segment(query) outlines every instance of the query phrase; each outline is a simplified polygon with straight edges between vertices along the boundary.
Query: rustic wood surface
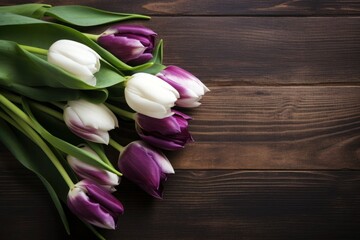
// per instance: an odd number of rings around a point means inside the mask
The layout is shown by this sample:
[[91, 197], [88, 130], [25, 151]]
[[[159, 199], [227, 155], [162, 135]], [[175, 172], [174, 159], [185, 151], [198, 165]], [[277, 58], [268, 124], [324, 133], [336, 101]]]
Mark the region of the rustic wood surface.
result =
[[[153, 200], [125, 179], [116, 195], [124, 204], [126, 211], [116, 231], [101, 231], [109, 239], [329, 239], [360, 239], [360, 43], [360, 1], [247, 1], [243, 0], [205, 1], [176, 0], [146, 1], [114, 0], [106, 1], [94, 0], [48, 0], [48, 4], [81, 4], [119, 12], [133, 12], [152, 15], [151, 21], [141, 23], [155, 30], [165, 42], [165, 62], [183, 67], [198, 76], [212, 90], [204, 98], [201, 108], [185, 111], [192, 116], [191, 129], [196, 141], [180, 152], [166, 153], [177, 171], [166, 183], [164, 201]], [[16, 161], [4, 146], [0, 145], [0, 239], [95, 239], [77, 222], [73, 223], [73, 236], [67, 237], [49, 196], [39, 180]], [[123, 141], [135, 139], [131, 122], [121, 122], [120, 130], [127, 136]], [[16, 0], [0, 0], [1, 5], [31, 2]]]

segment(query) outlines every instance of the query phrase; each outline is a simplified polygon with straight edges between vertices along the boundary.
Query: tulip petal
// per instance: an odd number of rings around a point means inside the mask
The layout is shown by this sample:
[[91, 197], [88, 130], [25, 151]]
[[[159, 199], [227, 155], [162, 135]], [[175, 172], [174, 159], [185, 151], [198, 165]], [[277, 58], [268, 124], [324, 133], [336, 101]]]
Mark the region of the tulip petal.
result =
[[180, 133], [181, 129], [176, 119], [177, 118], [172, 117], [175, 115], [161, 119], [154, 118], [141, 114], [137, 113], [139, 114], [136, 114], [136, 122], [144, 131], [153, 132], [157, 132], [164, 135], [175, 134]]
[[[121, 154], [123, 158], [120, 162], [121, 169], [123, 169], [127, 176], [131, 176], [131, 180], [140, 183], [145, 183], [153, 188], [158, 188], [159, 184], [160, 184], [159, 179], [160, 173], [155, 161], [153, 161], [152, 156], [143, 146], [139, 141], [130, 143], [126, 148]], [[123, 167], [126, 165], [128, 167]]]
[[[67, 161], [76, 174], [85, 179], [90, 179], [96, 182], [101, 185], [104, 185], [115, 186], [119, 184], [119, 177], [115, 174], [106, 170], [99, 168], [96, 167], [86, 163], [70, 155], [67, 156]], [[81, 148], [86, 151], [93, 154], [98, 157], [98, 155], [90, 148], [86, 145], [82, 145]]]
[[[123, 208], [121, 203], [114, 197], [109, 193], [99, 187], [94, 190], [93, 188], [90, 188], [90, 196], [88, 195], [89, 191], [86, 185], [91, 183], [82, 181], [76, 184], [74, 188], [69, 191], [67, 204], [70, 210], [76, 215], [85, 221], [96, 226], [108, 229], [115, 229], [117, 219], [117, 215], [123, 213]], [[101, 204], [96, 201], [100, 199], [101, 203], [106, 203], [106, 207], [102, 207]], [[109, 206], [108, 201], [113, 201], [110, 208]], [[98, 198], [98, 194], [102, 194], [102, 198]], [[104, 198], [108, 198], [111, 200], [104, 200]], [[97, 191], [97, 194], [94, 194], [94, 191]], [[115, 209], [117, 211], [112, 211]], [[122, 209], [122, 211], [118, 210]]]
[[153, 36], [157, 35], [155, 32], [148, 28], [142, 26], [132, 25], [128, 25], [118, 24], [120, 25], [113, 26], [108, 30], [110, 31], [117, 34], [118, 35], [120, 35], [124, 33], [131, 33], [136, 35]]
[[131, 108], [136, 111], [145, 115], [152, 117], [161, 119], [172, 115], [170, 108], [174, 106], [177, 99], [178, 99], [179, 95], [175, 88], [174, 88], [159, 78], [153, 75], [146, 73], [137, 73], [127, 80], [126, 84], [125, 93], [125, 97], [126, 101]]
[[160, 75], [169, 80], [175, 82], [182, 84], [186, 88], [192, 89], [197, 95], [203, 95], [207, 92], [210, 91], [199, 79], [189, 72], [179, 67], [171, 65], [172, 66], [165, 67], [167, 68], [163, 70]]
[[99, 71], [100, 67], [100, 56], [92, 49], [85, 45], [71, 40], [67, 40], [63, 39], [57, 41], [50, 46], [47, 57], [49, 62], [76, 76], [78, 78], [82, 80], [86, 83], [93, 86], [96, 85], [96, 79], [93, 74]]
[[162, 173], [170, 174], [174, 174], [175, 172], [170, 162], [165, 155], [161, 152], [157, 151], [152, 147], [144, 143], [143, 143], [146, 147], [151, 154], [153, 158], [160, 168]]
[[133, 60], [139, 57], [145, 52], [146, 48], [139, 40], [134, 39], [130, 39], [126, 37], [117, 37], [113, 35], [106, 35], [108, 36], [103, 36], [98, 39], [99, 44], [103, 46], [104, 48], [109, 50], [114, 55], [125, 62], [127, 62], [131, 60]]
[[200, 106], [201, 104], [199, 101], [198, 103], [199, 99], [200, 98], [195, 99], [189, 98], [185, 99], [179, 99], [176, 101], [176, 105], [180, 107], [194, 108]]
[[64, 56], [60, 54], [56, 53], [49, 52], [48, 59], [49, 62], [57, 66], [74, 75], [85, 82], [86, 83], [93, 86], [96, 85], [96, 79], [93, 74], [87, 67], [76, 62], [71, 59]]
[[103, 131], [99, 130], [89, 127], [84, 126], [76, 114], [74, 116], [76, 117], [71, 117], [70, 120], [68, 116], [69, 116], [68, 112], [73, 112], [73, 110], [71, 109], [66, 108], [64, 112], [64, 119], [66, 124], [72, 132], [82, 138], [90, 141], [99, 143], [108, 144], [109, 142], [109, 135], [107, 131]]
[[191, 135], [187, 130], [187, 129], [178, 134], [172, 135], [162, 135], [152, 132], [145, 132], [138, 127], [136, 127], [136, 129], [140, 137], [146, 142], [152, 145], [165, 150], [178, 150], [184, 148], [185, 144], [193, 141], [193, 139]]
[[102, 228], [111, 229], [115, 229], [115, 222], [111, 215], [105, 212], [100, 208], [99, 204], [91, 202], [88, 196], [82, 190], [78, 188], [74, 188], [71, 192], [77, 197], [68, 198], [68, 206], [71, 211], [76, 215], [85, 221], [89, 223]]
[[170, 151], [183, 149], [184, 148], [184, 144], [175, 142], [171, 139], [164, 139], [160, 136], [148, 135], [144, 134], [139, 131], [138, 132], [139, 134], [142, 139], [143, 140], [151, 144], [152, 145], [165, 150], [170, 150]]
[[77, 135], [87, 140], [99, 143], [108, 144], [109, 142], [109, 131], [119, 125], [116, 117], [105, 105], [101, 104], [95, 104], [88, 102], [84, 100], [78, 100], [76, 101], [69, 101], [67, 105], [64, 110], [64, 120], [69, 129]]
[[151, 117], [160, 119], [163, 118], [171, 116], [173, 114], [169, 108], [166, 108], [162, 105], [156, 102], [152, 101], [151, 101], [140, 96], [130, 90], [126, 88], [125, 89], [125, 97], [126, 101], [131, 108], [136, 111], [144, 114]]
[[150, 61], [153, 57], [152, 53], [146, 53], [146, 52], [142, 54], [137, 58], [132, 60], [130, 60], [127, 62], [129, 65], [133, 65], [134, 66], [139, 65], [146, 62]]
[[170, 107], [174, 106], [174, 102], [178, 99], [179, 95], [175, 88], [156, 77], [150, 74], [141, 73], [137, 73], [132, 76], [132, 78], [128, 81], [126, 89], [127, 87], [128, 91], [131, 91], [138, 95], [150, 100], [155, 101], [165, 106]]
[[81, 125], [76, 125], [72, 123], [71, 123], [67, 125], [71, 131], [80, 137], [86, 140], [107, 145], [109, 142], [110, 136], [109, 138], [109, 133], [106, 131], [99, 130], [88, 127], [89, 128], [85, 128]]
[[105, 209], [112, 213], [121, 214], [125, 211], [124, 210], [123, 206], [114, 196], [110, 194], [101, 187], [93, 183], [89, 180], [85, 180], [81, 181], [81, 186], [83, 186], [86, 188], [88, 196], [92, 199], [98, 203]]
[[142, 64], [148, 61], [152, 58], [152, 54], [154, 47], [155, 43], [155, 39], [156, 33], [149, 29], [142, 26], [126, 25], [119, 25], [110, 28], [103, 33], [97, 40], [100, 45], [109, 51], [118, 58], [128, 64], [133, 65], [137, 65]]
[[166, 157], [160, 152], [154, 148], [145, 143], [141, 141], [135, 141], [126, 146], [124, 150], [120, 155], [118, 165], [124, 176], [138, 185], [145, 191], [152, 196], [156, 198], [162, 198], [163, 188], [163, 184], [166, 180], [166, 174], [171, 173], [175, 173], [170, 163]]
[[[82, 44], [78, 45], [77, 44], [75, 45], [67, 45], [62, 48], [58, 48], [53, 52], [68, 58], [82, 65], [95, 65], [96, 62], [99, 61], [98, 56], [95, 51], [88, 51], [88, 48], [82, 49]], [[54, 51], [51, 48], [50, 51]]]
[[156, 75], [157, 76], [175, 88], [180, 94], [180, 98], [176, 101], [176, 105], [182, 107], [196, 107], [200, 105], [199, 101], [206, 92], [210, 91], [200, 80], [190, 73], [183, 69], [175, 66], [169, 66]]
[[142, 114], [137, 113], [135, 119], [136, 123], [135, 128], [140, 137], [146, 142], [156, 147], [167, 150], [176, 150], [184, 148], [185, 144], [189, 142], [194, 141], [188, 129], [188, 121], [192, 118], [187, 115], [178, 111], [173, 110], [174, 115], [162, 119], [158, 119], [146, 116]]
[[95, 104], [81, 99], [76, 101], [68, 101], [68, 105], [75, 110], [80, 120], [85, 126], [90, 127], [95, 129], [99, 129], [108, 131], [115, 128], [114, 127], [118, 125], [118, 123], [116, 116], [103, 104]]

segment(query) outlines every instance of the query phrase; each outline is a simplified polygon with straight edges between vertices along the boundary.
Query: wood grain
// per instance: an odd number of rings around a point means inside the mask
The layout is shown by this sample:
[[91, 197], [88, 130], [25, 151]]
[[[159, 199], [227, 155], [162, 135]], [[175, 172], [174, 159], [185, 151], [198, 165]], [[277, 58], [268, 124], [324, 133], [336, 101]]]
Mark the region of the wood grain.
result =
[[[298, 0], [272, 0], [268, 1], [264, 0], [260, 1], [242, 0], [224, 0], [220, 1], [212, 0], [200, 0], [196, 1], [186, 0], [166, 0], [152, 1], [146, 0], [134, 1], [130, 0], [112, 1], [106, 1], [106, 4], [100, 1], [90, 0], [47, 0], [46, 3], [54, 5], [60, 5], [73, 4], [86, 5], [111, 11], [124, 12], [132, 12], [153, 15], [196, 15], [200, 16], [209, 15], [223, 15], [221, 16], [236, 15], [252, 16], [261, 15], [272, 15], [279, 16], [286, 15], [305, 16], [328, 15], [355, 15], [360, 13], [360, 3], [357, 1], [347, 1], [325, 0], [320, 1]], [[11, 4], [32, 2], [28, 0], [13, 0]]]
[[[360, 17], [237, 17], [178, 17], [154, 17], [149, 21], [134, 22], [154, 29], [159, 34], [157, 39], [164, 39], [164, 61], [166, 65], [177, 65], [186, 69], [193, 73], [206, 83], [214, 82], [218, 85], [284, 85], [345, 84], [360, 85], [360, 44], [358, 44], [360, 37]], [[106, 30], [107, 25], [91, 31], [98, 34]]]
[[[255, 84], [268, 85], [280, 84], [285, 85], [314, 84], [325, 83], [336, 84], [343, 83], [360, 84], [360, 46], [357, 42], [360, 38], [360, 17], [238, 17], [234, 16], [228, 17], [155, 17], [149, 22], [144, 21], [140, 22], [159, 33], [159, 38], [165, 39], [165, 64], [170, 65], [178, 65], [192, 72], [207, 83], [214, 80], [219, 84], [227, 84], [237, 82], [234, 84], [251, 85]], [[99, 28], [99, 34], [107, 27]]]
[[357, 41], [360, 37], [360, 17], [342, 18], [327, 17], [319, 18], [297, 18], [292, 17], [274, 18], [266, 17], [262, 18], [230, 17], [178, 17], [174, 18], [166, 17], [155, 17], [146, 25], [159, 32], [159, 38], [165, 39], [165, 63], [178, 65], [192, 72], [206, 82], [211, 80], [219, 84], [229, 82], [246, 85], [260, 84], [264, 85], [275, 84], [287, 85], [291, 84], [348, 83], [360, 83], [360, 46]]
[[[107, 10], [148, 14], [152, 16], [151, 21], [134, 22], [153, 28], [165, 42], [165, 63], [177, 65], [190, 71], [200, 78], [211, 90], [204, 98], [200, 108], [184, 111], [193, 117], [190, 128], [196, 141], [179, 152], [166, 152], [176, 171], [165, 185], [165, 199], [161, 201], [154, 200], [124, 178], [115, 196], [125, 205], [125, 214], [121, 217], [117, 231], [101, 231], [109, 240], [122, 239], [215, 239], [238, 240], [337, 239], [352, 240], [360, 238], [360, 45], [360, 2], [335, 0], [314, 1], [302, 0], [284, 1], [216, 0], [165, 0], [151, 1], [47, 0], [52, 5], [82, 4]], [[0, 239], [32, 239], [43, 240], [84, 239], [97, 239], [74, 218], [69, 219], [73, 236], [67, 237], [47, 191], [38, 179], [28, 171], [0, 144]], [[120, 121], [121, 144], [137, 139], [132, 122]], [[0, 1], [2, 5], [33, 2], [28, 0]], [[116, 164], [117, 152], [109, 151], [112, 160]], [[108, 27], [103, 26], [92, 30], [98, 34]]]
[[[200, 108], [184, 111], [194, 118], [190, 123], [190, 128], [196, 142], [188, 145], [184, 150], [166, 153], [176, 169], [344, 169], [360, 169], [360, 87], [322, 86], [265, 87], [249, 86], [211, 86], [211, 92], [206, 95]], [[120, 121], [120, 128], [116, 131], [120, 137], [116, 140], [124, 145], [138, 138], [132, 121]], [[1, 158], [12, 158], [4, 148], [0, 153]], [[110, 155], [116, 161], [118, 153], [113, 151]]]
[[[196, 141], [179, 152], [167, 153], [174, 166], [179, 169], [339, 169], [343, 168], [360, 169], [360, 87], [332, 86], [293, 86], [289, 87], [281, 86], [274, 87], [264, 86], [210, 86], [211, 91], [203, 98], [201, 108], [184, 111], [194, 118], [190, 123], [190, 129]], [[136, 139], [132, 122], [125, 122], [121, 121], [119, 131], [124, 144]]]
[[[359, 227], [360, 221], [360, 180], [358, 171], [268, 171], [264, 172], [254, 171], [179, 171], [167, 181], [164, 201], [153, 200], [132, 184], [124, 179], [116, 195], [125, 205], [125, 213], [120, 219], [117, 231], [103, 231], [108, 240], [119, 239], [187, 239], [211, 239], [235, 239], [355, 239], [360, 233]], [[0, 226], [1, 233], [15, 240], [28, 236], [34, 239], [67, 239], [44, 189], [38, 180], [24, 172], [16, 177], [8, 165], [7, 172], [2, 167], [0, 180], [1, 194], [1, 206], [2, 218], [7, 219]], [[78, 223], [73, 227], [74, 235], [71, 239], [94, 239]], [[42, 231], [44, 221], [46, 224], [46, 231]]]

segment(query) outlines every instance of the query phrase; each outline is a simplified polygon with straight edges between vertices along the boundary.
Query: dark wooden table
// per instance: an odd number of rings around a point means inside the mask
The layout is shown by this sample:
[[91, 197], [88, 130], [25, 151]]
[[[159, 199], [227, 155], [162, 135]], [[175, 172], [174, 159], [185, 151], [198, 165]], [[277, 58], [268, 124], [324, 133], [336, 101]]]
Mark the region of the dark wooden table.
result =
[[[165, 63], [178, 65], [194, 73], [211, 89], [200, 108], [187, 112], [195, 118], [191, 123], [191, 130], [197, 142], [182, 151], [168, 154], [176, 170], [176, 175], [170, 177], [166, 185], [164, 201], [153, 200], [125, 179], [116, 195], [125, 205], [126, 213], [121, 217], [117, 231], [101, 231], [109, 239], [293, 239], [360, 239], [360, 12], [360, 1], [289, 1], [201, 0], [197, 1], [183, 0], [140, 1], [120, 0], [101, 1], [71, 0], [48, 0], [48, 4], [82, 4], [113, 11], [141, 13], [151, 15], [153, 20], [142, 23], [155, 30], [165, 41]], [[94, 239], [75, 221], [72, 238], [67, 236], [49, 197], [41, 182], [18, 163], [4, 147], [0, 144], [0, 239], [82, 239]], [[1, 5], [30, 2], [20, 1], [1, 0]]]

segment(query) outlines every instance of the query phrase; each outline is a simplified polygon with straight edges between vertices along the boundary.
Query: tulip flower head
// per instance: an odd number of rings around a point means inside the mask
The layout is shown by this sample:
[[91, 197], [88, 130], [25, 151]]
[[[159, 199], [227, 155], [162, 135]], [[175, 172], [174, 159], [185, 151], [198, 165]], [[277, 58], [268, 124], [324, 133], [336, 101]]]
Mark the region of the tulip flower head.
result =
[[[97, 183], [112, 192], [114, 192], [116, 188], [113, 188], [119, 184], [119, 176], [111, 172], [98, 167], [93, 166], [70, 155], [68, 155], [67, 160], [70, 166], [74, 171], [77, 175], [84, 179], [89, 179]], [[83, 144], [79, 146], [79, 147], [84, 150], [98, 157], [98, 156], [88, 145], [84, 144]]]
[[171, 116], [172, 114], [171, 109], [179, 97], [177, 90], [167, 83], [159, 78], [153, 75], [146, 73], [136, 73], [129, 78], [126, 83], [125, 92], [125, 98], [128, 105], [135, 111], [153, 118], [159, 118], [159, 119]]
[[124, 62], [130, 65], [137, 65], [142, 64], [149, 61], [153, 57], [152, 53], [154, 48], [155, 40], [156, 33], [149, 29], [142, 26], [128, 25], [117, 25], [106, 30], [97, 40], [98, 43], [118, 58]]
[[164, 154], [142, 141], [134, 141], [126, 146], [125, 149], [121, 152], [118, 163], [119, 168], [123, 175], [143, 189], [147, 193], [156, 198], [162, 199], [163, 193], [163, 184], [167, 179], [167, 174], [173, 174], [174, 170], [171, 164]]
[[85, 100], [81, 99], [74, 101], [68, 101], [68, 102], [64, 109], [64, 120], [66, 124], [73, 133], [86, 140], [98, 143], [107, 144], [109, 143], [109, 133], [107, 132], [118, 126], [118, 122], [116, 116], [103, 104], [95, 104]]
[[190, 73], [183, 69], [176, 66], [169, 66], [156, 75], [175, 88], [180, 94], [180, 98], [176, 102], [177, 106], [190, 108], [194, 107], [198, 107], [201, 103], [199, 101], [206, 92], [210, 91], [200, 80]]
[[189, 142], [194, 141], [188, 129], [188, 121], [192, 118], [185, 114], [175, 110], [173, 110], [174, 115], [161, 119], [157, 119], [146, 116], [138, 113], [135, 118], [136, 126], [136, 130], [140, 137], [146, 142], [156, 147], [166, 150], [176, 150], [184, 148], [185, 144]]
[[50, 46], [47, 57], [49, 62], [72, 74], [86, 83], [95, 87], [96, 83], [96, 77], [93, 75], [100, 70], [100, 56], [93, 50], [87, 46], [78, 42], [70, 40], [58, 40]]
[[89, 180], [82, 180], [75, 185], [68, 193], [67, 204], [70, 210], [77, 216], [84, 221], [101, 228], [110, 229], [115, 229], [118, 219], [119, 215], [123, 214], [124, 210], [123, 205], [110, 193], [103, 188], [99, 186], [95, 183]]

